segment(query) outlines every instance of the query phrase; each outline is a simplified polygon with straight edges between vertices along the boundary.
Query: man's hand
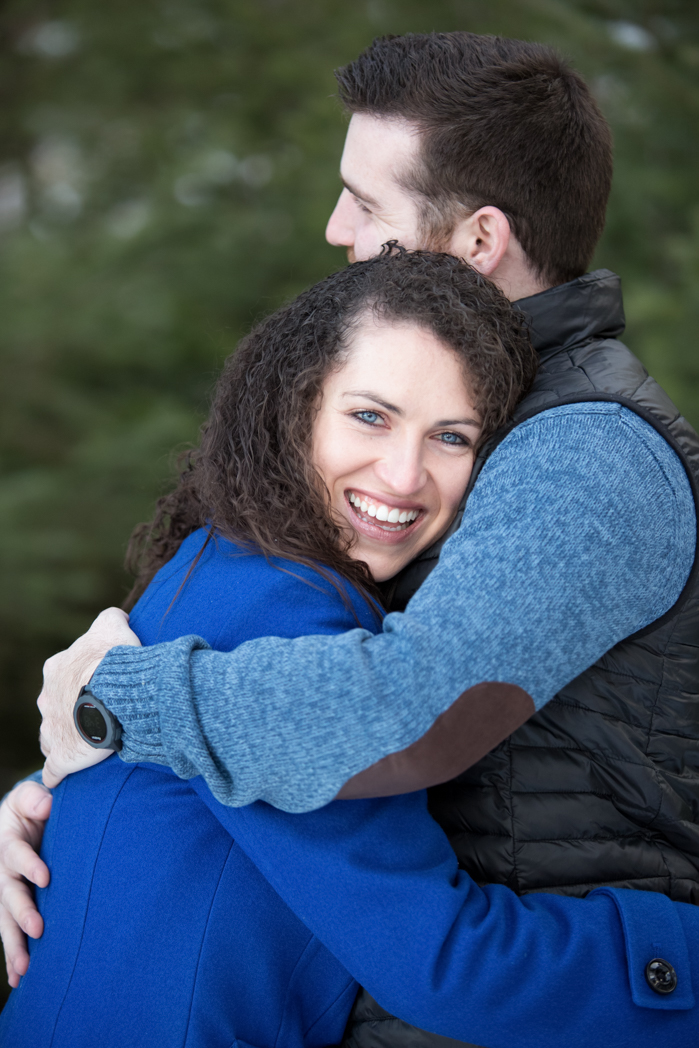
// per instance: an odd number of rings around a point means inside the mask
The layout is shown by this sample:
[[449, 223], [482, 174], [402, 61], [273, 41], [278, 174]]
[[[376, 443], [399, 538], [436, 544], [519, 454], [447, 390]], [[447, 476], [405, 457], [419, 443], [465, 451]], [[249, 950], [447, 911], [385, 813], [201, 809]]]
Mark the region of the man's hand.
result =
[[70, 648], [51, 657], [44, 665], [44, 685], [37, 703], [42, 716], [40, 736], [41, 749], [47, 759], [43, 771], [43, 782], [53, 788], [68, 774], [93, 765], [111, 755], [111, 751], [93, 748], [80, 738], [73, 721], [73, 709], [81, 687], [88, 683], [100, 662], [111, 648], [122, 645], [139, 646], [140, 642], [128, 625], [128, 616], [118, 608], [109, 608], [99, 615], [86, 634], [76, 640]]
[[50, 872], [37, 854], [41, 842], [45, 822], [49, 817], [52, 799], [50, 792], [38, 783], [29, 780], [16, 786], [0, 806], [0, 933], [4, 948], [9, 985], [16, 988], [29, 963], [26, 936], [39, 938], [43, 931], [43, 921], [35, 906], [32, 892], [26, 881], [41, 887], [48, 886]]

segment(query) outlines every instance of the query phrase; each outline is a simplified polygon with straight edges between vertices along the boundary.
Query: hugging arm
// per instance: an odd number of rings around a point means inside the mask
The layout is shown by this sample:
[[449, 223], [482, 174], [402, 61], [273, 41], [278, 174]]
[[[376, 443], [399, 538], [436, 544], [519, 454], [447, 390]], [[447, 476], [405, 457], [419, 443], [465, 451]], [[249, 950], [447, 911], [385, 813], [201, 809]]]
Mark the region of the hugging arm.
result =
[[[358, 629], [337, 637], [261, 638], [228, 653], [209, 651], [205, 642], [191, 637], [144, 649], [125, 646], [120, 627], [102, 639], [108, 652], [92, 678], [92, 688], [124, 725], [124, 759], [168, 764], [185, 778], [202, 773], [215, 796], [227, 804], [242, 805], [261, 798], [289, 811], [305, 811], [329, 802], [352, 778], [345, 795], [416, 788], [438, 777], [450, 778], [458, 769], [429, 744], [438, 731], [467, 767], [618, 641], [663, 614], [677, 599], [695, 558], [696, 522], [690, 488], [683, 467], [665, 441], [641, 419], [617, 405], [595, 403], [553, 409], [516, 428], [488, 461], [470, 498], [463, 525], [445, 546], [440, 563], [401, 615], [389, 615], [379, 636]], [[54, 664], [55, 680], [49, 671], [43, 713], [50, 724], [69, 726], [76, 692], [73, 667]], [[456, 711], [467, 716], [460, 724], [449, 723], [455, 700], [466, 694]], [[482, 687], [491, 681], [511, 686], [494, 692]], [[59, 756], [58, 731], [48, 741]], [[416, 778], [415, 751], [424, 761]]]
[[123, 758], [169, 764], [181, 776], [203, 775], [215, 796], [228, 805], [244, 805], [261, 798], [287, 811], [306, 811], [327, 803], [355, 776], [341, 796], [395, 793], [449, 779], [485, 754], [617, 642], [661, 616], [677, 600], [693, 563], [697, 525], [690, 486], [680, 461], [661, 436], [636, 415], [616, 404], [592, 403], [552, 409], [516, 427], [487, 462], [469, 500], [462, 526], [446, 544], [438, 565], [402, 614], [387, 615], [381, 635], [355, 630], [338, 637], [260, 638], [229, 653], [213, 652], [193, 637], [146, 649], [114, 648], [100, 665], [92, 681], [93, 690], [124, 724]]
[[[146, 650], [115, 648], [93, 678], [93, 687], [125, 724], [126, 757], [169, 763], [184, 776], [203, 772], [216, 795], [231, 805], [265, 797], [290, 810], [310, 809], [330, 799], [353, 775], [416, 742], [454, 703], [460, 681], [464, 692], [490, 681], [502, 681], [531, 696], [532, 710], [617, 641], [663, 613], [676, 600], [694, 558], [695, 514], [683, 469], [666, 444], [640, 420], [615, 406], [588, 405], [549, 412], [518, 428], [490, 460], [470, 500], [464, 527], [447, 543], [441, 563], [402, 615], [389, 616], [380, 637], [358, 630], [340, 637], [268, 638], [249, 643], [227, 655], [190, 638]], [[501, 924], [487, 922], [488, 913], [528, 933], [505, 944], [504, 971], [524, 969], [540, 947], [551, 963], [545, 979], [567, 976], [579, 989], [588, 976], [605, 988], [610, 963], [623, 957], [619, 911], [613, 896], [580, 901], [537, 896], [518, 901], [502, 888], [477, 889], [452, 867], [459, 886], [462, 929], [480, 912], [472, 948], [489, 945]], [[337, 909], [338, 922], [317, 933], [348, 966], [362, 973], [339, 939], [344, 918], [356, 923], [362, 907], [347, 915], [345, 898]], [[378, 968], [361, 977], [382, 1004], [426, 1025], [409, 1004], [377, 981]], [[699, 941], [686, 907], [656, 896], [652, 906], [668, 908], [666, 926], [687, 925], [691, 957], [699, 956]], [[303, 899], [286, 901], [313, 927], [314, 916]], [[579, 951], [568, 950], [566, 934], [575, 912]], [[628, 987], [632, 973], [614, 966], [613, 988]], [[432, 940], [429, 964], [441, 968], [442, 947]], [[522, 984], [531, 988], [543, 976], [536, 967]], [[294, 874], [288, 888], [304, 889]], [[586, 412], [596, 417], [594, 426], [586, 425]], [[466, 890], [475, 908], [464, 905]], [[617, 944], [605, 954], [605, 942]]]
[[[655, 893], [601, 889], [582, 900], [539, 893], [521, 898], [502, 886], [478, 887], [458, 865], [445, 836], [428, 814], [423, 793], [387, 800], [340, 802], [301, 816], [290, 816], [262, 803], [235, 809], [216, 803], [200, 779], [194, 787], [287, 904], [384, 1008], [415, 1026], [459, 1040], [505, 1048], [516, 1029], [519, 1048], [583, 1048], [599, 1043], [612, 1048], [651, 1048], [661, 1041], [677, 1048], [693, 1048], [696, 1042], [696, 1003], [699, 997], [699, 909]], [[655, 994], [645, 979], [646, 964], [658, 955], [674, 965], [678, 988], [669, 996]]]

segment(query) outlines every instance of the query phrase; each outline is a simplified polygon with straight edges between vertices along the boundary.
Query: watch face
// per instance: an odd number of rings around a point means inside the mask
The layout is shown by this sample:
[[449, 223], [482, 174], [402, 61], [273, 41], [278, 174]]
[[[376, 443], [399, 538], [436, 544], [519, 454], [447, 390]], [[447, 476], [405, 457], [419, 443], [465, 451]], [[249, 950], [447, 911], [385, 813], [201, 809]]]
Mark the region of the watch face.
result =
[[107, 725], [105, 719], [100, 711], [88, 702], [84, 702], [80, 706], [77, 713], [77, 717], [80, 728], [85, 735], [94, 742], [103, 742], [107, 735]]

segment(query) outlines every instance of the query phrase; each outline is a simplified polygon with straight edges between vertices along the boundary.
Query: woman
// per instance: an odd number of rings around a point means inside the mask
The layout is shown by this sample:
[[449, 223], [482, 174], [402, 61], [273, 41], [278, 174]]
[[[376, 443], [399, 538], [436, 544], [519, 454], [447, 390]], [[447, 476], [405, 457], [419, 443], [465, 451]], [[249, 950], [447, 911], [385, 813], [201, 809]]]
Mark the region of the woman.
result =
[[[145, 645], [195, 632], [221, 651], [263, 634], [283, 636], [347, 631], [348, 644], [362, 636], [352, 629], [378, 630], [378, 586], [443, 534], [456, 515], [479, 442], [504, 422], [533, 376], [536, 362], [520, 319], [498, 291], [450, 256], [399, 253], [355, 264], [305, 293], [254, 329], [225, 368], [201, 442], [173, 494], [160, 501], [153, 525], [136, 530], [132, 551], [141, 595], [131, 623]], [[462, 1000], [468, 980], [469, 937], [458, 916], [470, 883], [459, 875], [446, 838], [428, 815], [423, 794], [377, 801], [338, 802], [308, 816], [289, 817], [262, 804], [236, 811], [220, 805], [199, 779], [183, 780], [158, 765], [127, 765], [114, 757], [65, 781], [57, 790], [43, 848], [53, 879], [39, 899], [47, 930], [33, 946], [30, 967], [0, 1020], [1, 1043], [16, 1046], [252, 1046], [319, 1047], [340, 1041], [359, 979], [381, 1000], [374, 944], [357, 936], [323, 946], [323, 906], [294, 913], [281, 899], [302, 860], [310, 878], [330, 879], [336, 891], [355, 895], [369, 921], [384, 924], [395, 941], [394, 983], [444, 982], [439, 1011], [426, 1017], [436, 1032], [464, 1038]], [[332, 732], [332, 715], [318, 695], [318, 719]], [[406, 1004], [405, 1019], [425, 1025], [425, 1013]], [[148, 836], [141, 815], [149, 809]]]

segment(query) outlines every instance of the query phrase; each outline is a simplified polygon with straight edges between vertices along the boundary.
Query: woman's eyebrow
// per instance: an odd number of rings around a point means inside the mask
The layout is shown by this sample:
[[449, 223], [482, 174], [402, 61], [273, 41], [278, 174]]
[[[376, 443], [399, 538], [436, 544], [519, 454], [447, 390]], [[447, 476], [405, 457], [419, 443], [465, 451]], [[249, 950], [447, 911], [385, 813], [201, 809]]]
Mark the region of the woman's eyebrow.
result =
[[473, 418], [467, 418], [463, 419], [440, 420], [436, 424], [437, 427], [443, 427], [455, 425], [462, 425], [480, 427], [482, 423], [478, 420]]
[[377, 396], [376, 394], [369, 391], [347, 391], [342, 394], [343, 397], [352, 397], [369, 399], [380, 405], [385, 409], [399, 416], [404, 414], [403, 410]]
[[[401, 417], [404, 415], [404, 411], [398, 407], [384, 400], [370, 391], [347, 391], [342, 394], [343, 397], [351, 397], [362, 398], [371, 400], [387, 410]], [[473, 418], [464, 418], [460, 419], [450, 419], [440, 420], [434, 424], [437, 427], [446, 427], [456, 425], [462, 425], [480, 428], [481, 424], [480, 420]]]

